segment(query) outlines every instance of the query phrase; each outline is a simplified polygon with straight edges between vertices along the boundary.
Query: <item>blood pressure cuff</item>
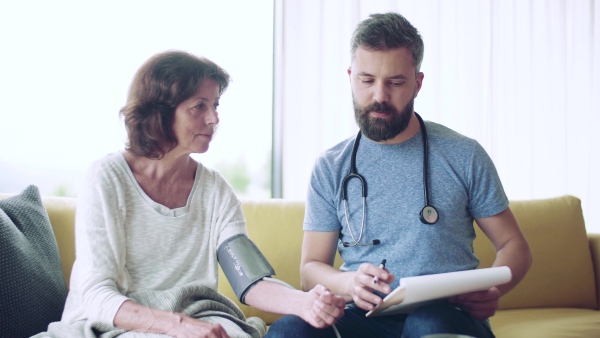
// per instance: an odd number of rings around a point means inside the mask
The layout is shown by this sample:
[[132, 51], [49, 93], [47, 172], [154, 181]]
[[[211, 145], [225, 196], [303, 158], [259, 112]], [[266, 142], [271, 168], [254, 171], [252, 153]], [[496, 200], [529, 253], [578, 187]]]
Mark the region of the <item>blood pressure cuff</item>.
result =
[[245, 234], [238, 234], [227, 239], [217, 248], [217, 258], [220, 265], [240, 302], [245, 304], [244, 299], [247, 292], [253, 287], [255, 283], [261, 280], [265, 277], [269, 277], [275, 274], [274, 270], [253, 242]]

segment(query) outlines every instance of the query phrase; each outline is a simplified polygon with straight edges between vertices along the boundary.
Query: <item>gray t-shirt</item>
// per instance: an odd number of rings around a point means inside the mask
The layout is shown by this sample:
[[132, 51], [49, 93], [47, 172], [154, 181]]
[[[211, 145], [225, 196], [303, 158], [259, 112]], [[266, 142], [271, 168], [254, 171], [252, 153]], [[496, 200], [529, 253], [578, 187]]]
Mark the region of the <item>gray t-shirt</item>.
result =
[[[422, 130], [402, 144], [385, 145], [374, 142], [363, 136], [360, 141], [356, 159], [357, 170], [366, 180], [367, 192], [365, 225], [361, 243], [366, 243], [376, 239], [380, 240], [380, 245], [345, 247], [338, 240], [338, 248], [344, 263], [341, 269], [347, 271], [357, 270], [360, 264], [367, 262], [378, 265], [384, 257], [387, 261], [386, 267], [397, 277], [391, 287], [397, 287], [399, 279], [403, 277], [474, 269], [480, 264], [473, 252], [473, 241], [475, 237], [473, 218], [490, 217], [508, 208], [508, 201], [493, 163], [485, 151], [477, 142], [436, 123], [426, 121], [429, 146], [429, 203], [435, 207], [439, 214], [439, 220], [433, 225], [421, 223], [419, 215], [424, 206], [423, 153]], [[346, 222], [341, 190], [344, 177], [349, 173], [351, 152], [355, 140], [353, 136], [324, 152], [317, 160], [312, 172], [308, 193], [304, 225], [305, 231], [340, 232], [344, 242], [354, 243]], [[349, 222], [355, 239], [360, 236], [363, 210], [360, 180], [352, 178], [347, 185]]]

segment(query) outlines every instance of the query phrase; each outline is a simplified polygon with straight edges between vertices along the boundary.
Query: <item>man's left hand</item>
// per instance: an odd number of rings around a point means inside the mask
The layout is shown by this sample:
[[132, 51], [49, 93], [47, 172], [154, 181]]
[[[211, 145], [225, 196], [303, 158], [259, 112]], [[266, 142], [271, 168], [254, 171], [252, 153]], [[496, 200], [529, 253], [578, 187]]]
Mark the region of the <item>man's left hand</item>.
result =
[[462, 309], [475, 319], [484, 320], [494, 315], [499, 305], [499, 299], [501, 295], [500, 291], [495, 286], [487, 290], [468, 293], [460, 295], [450, 298], [450, 302], [457, 304]]

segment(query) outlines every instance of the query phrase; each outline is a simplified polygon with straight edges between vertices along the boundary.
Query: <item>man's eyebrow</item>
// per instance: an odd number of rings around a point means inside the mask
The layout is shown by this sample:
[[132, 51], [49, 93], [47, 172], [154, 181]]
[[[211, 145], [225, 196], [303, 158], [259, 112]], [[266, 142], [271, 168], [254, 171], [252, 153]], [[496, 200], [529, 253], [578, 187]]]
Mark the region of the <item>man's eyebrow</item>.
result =
[[364, 76], [373, 77], [374, 75], [367, 73], [363, 71], [363, 72], [358, 73], [357, 76]]
[[[402, 74], [398, 74], [386, 78], [389, 79], [399, 79], [406, 80], [408, 77]], [[369, 73], [365, 72], [361, 72], [356, 75], [359, 77], [375, 77], [375, 76]]]

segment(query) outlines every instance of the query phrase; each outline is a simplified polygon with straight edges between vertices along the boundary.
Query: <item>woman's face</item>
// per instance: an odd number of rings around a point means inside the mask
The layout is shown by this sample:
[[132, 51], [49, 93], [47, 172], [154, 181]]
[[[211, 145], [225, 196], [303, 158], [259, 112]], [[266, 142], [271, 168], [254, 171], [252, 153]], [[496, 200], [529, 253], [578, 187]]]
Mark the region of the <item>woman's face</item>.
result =
[[176, 150], [189, 153], [203, 153], [207, 151], [219, 121], [217, 109], [219, 102], [219, 87], [218, 82], [212, 79], [205, 79], [199, 86], [195, 94], [191, 97], [178, 105], [175, 110], [175, 115], [173, 125], [173, 130], [178, 143]]

